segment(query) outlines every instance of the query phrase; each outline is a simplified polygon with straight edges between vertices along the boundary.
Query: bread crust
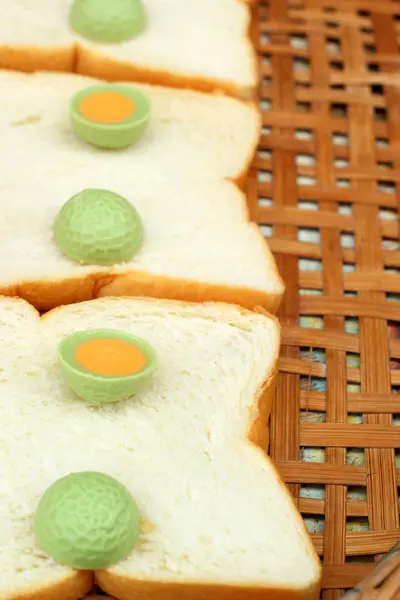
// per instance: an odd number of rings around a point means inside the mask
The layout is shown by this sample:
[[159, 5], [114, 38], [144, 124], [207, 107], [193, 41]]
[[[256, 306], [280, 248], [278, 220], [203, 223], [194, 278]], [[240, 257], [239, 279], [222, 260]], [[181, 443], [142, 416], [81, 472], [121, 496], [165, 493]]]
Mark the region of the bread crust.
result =
[[93, 51], [78, 44], [74, 44], [69, 47], [62, 48], [48, 46], [42, 47], [35, 45], [27, 46], [0, 45], [0, 68], [25, 72], [45, 71], [72, 72], [109, 81], [122, 81], [139, 82], [181, 89], [186, 88], [209, 93], [219, 91], [231, 96], [247, 100], [254, 100], [258, 77], [257, 60], [254, 55], [254, 72], [255, 84], [251, 87], [240, 87], [228, 81], [220, 81], [212, 78], [196, 77], [157, 69], [145, 68], [126, 62], [116, 60]]
[[182, 279], [151, 275], [147, 273], [138, 271], [132, 271], [126, 274], [107, 274], [101, 272], [81, 277], [76, 277], [58, 281], [52, 280], [33, 281], [0, 287], [0, 295], [23, 298], [41, 312], [47, 311], [62, 305], [70, 304], [107, 296], [144, 296], [193, 302], [216, 301], [238, 305], [251, 310], [259, 304], [271, 313], [276, 313], [283, 294], [283, 287], [280, 293], [272, 294], [247, 288], [231, 287], [224, 285], [216, 285]]
[[0, 68], [4, 69], [20, 71], [28, 73], [36, 71], [71, 72], [75, 72], [76, 54], [76, 45], [56, 48], [52, 47], [42, 47], [34, 45], [9, 45], [0, 44]]
[[221, 600], [315, 600], [319, 597], [320, 582], [305, 590], [298, 590], [278, 588], [266, 588], [251, 586], [222, 585], [213, 583], [165, 583], [131, 579], [121, 576], [116, 576], [106, 572], [97, 573], [97, 582], [106, 592], [121, 600], [179, 600]]
[[0, 600], [75, 600], [79, 598], [83, 598], [91, 589], [93, 585], [93, 573], [85, 571], [76, 571], [71, 574], [65, 579], [50, 587], [43, 588], [43, 587], [32, 590], [26, 593], [10, 596], [4, 596], [0, 594]]

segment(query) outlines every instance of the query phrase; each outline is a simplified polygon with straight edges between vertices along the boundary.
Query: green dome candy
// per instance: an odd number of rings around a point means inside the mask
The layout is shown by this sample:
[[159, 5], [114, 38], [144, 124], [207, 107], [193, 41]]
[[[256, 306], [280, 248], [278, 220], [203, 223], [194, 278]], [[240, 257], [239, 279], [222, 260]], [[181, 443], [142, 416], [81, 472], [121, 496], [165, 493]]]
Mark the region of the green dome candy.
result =
[[70, 14], [70, 25], [75, 32], [90, 40], [102, 43], [107, 43], [120, 42], [128, 40], [142, 32], [145, 26], [146, 20], [144, 9], [140, 0], [74, 0]]
[[54, 229], [55, 240], [62, 252], [67, 256], [83, 264], [112, 265], [116, 263], [130, 260], [139, 249], [143, 239], [143, 230], [141, 220], [136, 210], [126, 199], [108, 190], [94, 189], [87, 189], [73, 196], [63, 207], [55, 220]]
[[116, 563], [128, 556], [138, 541], [140, 530], [139, 510], [127, 489], [112, 477], [96, 472], [80, 472], [71, 474], [58, 480], [47, 489], [40, 501], [34, 519], [34, 529], [37, 545], [58, 563], [82, 570], [92, 570], [103, 569]]

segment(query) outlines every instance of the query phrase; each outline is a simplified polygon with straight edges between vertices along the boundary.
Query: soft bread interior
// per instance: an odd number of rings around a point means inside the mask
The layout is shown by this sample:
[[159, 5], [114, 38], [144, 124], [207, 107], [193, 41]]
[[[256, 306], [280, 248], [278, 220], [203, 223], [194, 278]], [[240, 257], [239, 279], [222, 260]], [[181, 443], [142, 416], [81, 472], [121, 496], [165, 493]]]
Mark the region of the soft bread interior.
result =
[[[0, 225], [0, 253], [10, 258], [0, 266], [0, 284], [3, 288], [23, 282], [48, 280], [61, 281], [68, 278], [103, 272], [116, 274], [137, 271], [152, 275], [253, 289], [280, 295], [283, 287], [270, 251], [257, 226], [248, 222], [244, 196], [235, 185], [223, 178], [238, 176], [253, 151], [258, 134], [259, 118], [254, 108], [232, 99], [185, 91], [177, 91], [141, 85], [150, 98], [152, 113], [150, 126], [138, 145], [123, 151], [100, 151], [77, 139], [69, 123], [68, 104], [71, 95], [95, 80], [67, 75], [44, 74], [30, 75], [0, 72], [0, 156], [3, 167], [0, 179], [1, 195], [5, 209]], [[138, 210], [143, 220], [145, 235], [143, 246], [131, 261], [108, 268], [93, 266], [84, 267], [64, 256], [53, 241], [53, 221], [64, 203], [74, 194], [88, 187], [109, 189], [126, 197]]]
[[[4, 425], [0, 443], [0, 531], [1, 597], [7, 598], [38, 586], [46, 587], [69, 575], [69, 570], [56, 564], [36, 548], [32, 532], [32, 517], [42, 493], [55, 479], [77, 470], [100, 470], [124, 482], [136, 499], [143, 519], [141, 540], [130, 557], [112, 569], [112, 574], [147, 580], [211, 582], [306, 588], [319, 580], [319, 566], [301, 519], [268, 458], [248, 441], [249, 426], [257, 416], [257, 403], [263, 385], [272, 374], [279, 347], [279, 330], [275, 319], [219, 304], [197, 305], [142, 299], [103, 299], [56, 309], [41, 319], [31, 307], [21, 300], [1, 299], [0, 306], [1, 421]], [[149, 340], [158, 353], [159, 366], [151, 382], [136, 397], [115, 405], [92, 407], [79, 400], [63, 381], [56, 359], [57, 343], [67, 334], [80, 328], [118, 328]]]
[[[10, 47], [30, 46], [30, 52], [35, 54], [35, 47], [51, 49], [53, 53], [78, 43], [83, 53], [89, 51], [95, 54], [97, 63], [110, 58], [123, 63], [133, 64], [148, 72], [161, 71], [178, 75], [231, 82], [239, 88], [250, 88], [256, 86], [256, 78], [254, 52], [248, 38], [249, 12], [246, 6], [239, 0], [147, 0], [143, 0], [147, 16], [148, 25], [142, 34], [131, 40], [116, 44], [101, 44], [91, 42], [74, 33], [69, 26], [69, 9], [73, 0], [53, 0], [45, 3], [41, 0], [3, 0], [0, 4], [0, 22], [7, 24], [1, 31], [0, 44]], [[26, 63], [35, 59], [27, 56]], [[6, 54], [2, 60], [8, 59]]]

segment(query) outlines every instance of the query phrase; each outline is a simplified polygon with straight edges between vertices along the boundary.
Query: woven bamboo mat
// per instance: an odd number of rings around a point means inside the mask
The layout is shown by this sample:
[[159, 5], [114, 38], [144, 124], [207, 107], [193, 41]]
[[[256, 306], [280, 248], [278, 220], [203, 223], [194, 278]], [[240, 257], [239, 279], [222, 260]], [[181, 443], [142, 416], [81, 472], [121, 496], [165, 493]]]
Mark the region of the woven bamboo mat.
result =
[[[261, 226], [275, 254], [288, 290], [279, 314], [284, 329], [277, 396], [271, 423], [271, 453], [299, 506], [324, 565], [322, 599], [334, 600], [367, 576], [373, 563], [400, 539], [399, 520], [400, 452], [400, 57], [400, 2], [387, 0], [271, 0], [256, 7], [252, 37], [259, 51], [261, 76], [260, 93], [264, 125], [261, 145], [248, 185], [251, 215]], [[400, 598], [400, 594], [384, 598]]]

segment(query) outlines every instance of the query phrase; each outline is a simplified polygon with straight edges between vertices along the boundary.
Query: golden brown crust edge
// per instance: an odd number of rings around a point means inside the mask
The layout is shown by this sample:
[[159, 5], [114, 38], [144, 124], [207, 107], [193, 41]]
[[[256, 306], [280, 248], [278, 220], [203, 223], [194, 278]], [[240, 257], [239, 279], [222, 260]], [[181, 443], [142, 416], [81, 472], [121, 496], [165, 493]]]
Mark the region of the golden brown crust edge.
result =
[[190, 583], [169, 583], [134, 580], [121, 576], [117, 577], [105, 572], [97, 573], [97, 580], [100, 586], [108, 593], [121, 600], [178, 600], [216, 600], [317, 600], [320, 589], [319, 583], [306, 590], [296, 590], [274, 588], [266, 589], [253, 586], [242, 586]]
[[0, 295], [23, 298], [41, 312], [47, 311], [62, 305], [70, 304], [107, 296], [142, 296], [194, 302], [202, 302], [215, 301], [238, 305], [251, 310], [260, 305], [269, 312], [275, 314], [279, 306], [284, 290], [283, 283], [280, 290], [272, 294], [247, 288], [234, 287], [205, 283], [182, 279], [157, 276], [138, 271], [132, 271], [126, 274], [115, 274], [99, 273], [57, 281], [51, 280], [33, 281], [0, 287]]
[[20, 71], [28, 73], [38, 71], [74, 72], [81, 75], [93, 77], [110, 81], [126, 81], [139, 82], [180, 89], [191, 89], [203, 92], [212, 93], [218, 91], [240, 99], [251, 100], [255, 99], [255, 87], [242, 88], [230, 82], [220, 81], [211, 78], [197, 77], [192, 77], [166, 71], [139, 67], [133, 64], [115, 60], [97, 53], [89, 49], [76, 45], [64, 48], [29, 46], [0, 45], [0, 68], [4, 69]]
[[75, 45], [57, 48], [49, 47], [42, 47], [34, 45], [25, 45], [17, 46], [0, 44], [0, 69], [5, 69], [25, 72], [28, 73], [36, 71], [74, 72], [76, 59], [76, 49]]
[[[76, 600], [85, 596], [91, 589], [93, 585], [93, 574], [90, 572], [82, 571], [78, 571], [73, 573], [65, 579], [50, 587], [37, 589], [31, 592], [11, 597], [10, 600]], [[9, 599], [2, 596], [0, 590], [0, 600], [7, 600]]]

